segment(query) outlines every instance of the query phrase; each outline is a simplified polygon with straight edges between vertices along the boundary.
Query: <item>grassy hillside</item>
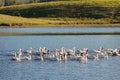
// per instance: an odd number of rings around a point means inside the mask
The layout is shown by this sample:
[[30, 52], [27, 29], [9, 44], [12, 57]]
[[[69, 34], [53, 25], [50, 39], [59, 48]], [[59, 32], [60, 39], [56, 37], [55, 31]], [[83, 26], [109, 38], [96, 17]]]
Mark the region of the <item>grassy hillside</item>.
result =
[[40, 3], [30, 4], [18, 5], [5, 7], [1, 7], [0, 9], [0, 13], [3, 14], [11, 15], [16, 16], [27, 17], [31, 18], [46, 17], [53, 17], [51, 18], [55, 17], [60, 18], [58, 17], [71, 18], [98, 18], [96, 19], [103, 18], [111, 18], [120, 19], [120, 0], [60, 0], [58, 1], [48, 2]]
[[102, 19], [95, 19], [81, 18], [83, 19], [75, 18], [28, 18], [18, 17], [6, 15], [0, 14], [0, 27], [1, 25], [0, 29], [2, 27], [6, 27], [4, 26], [9, 27], [34, 27], [32, 26], [36, 27], [34, 26], [39, 27], [43, 27], [47, 26], [45, 27], [51, 26], [55, 27], [57, 26], [61, 27], [65, 26], [63, 27], [68, 26], [73, 26], [71, 27], [76, 26], [120, 26], [119, 24], [112, 24], [114, 23], [118, 23], [118, 20], [106, 18]]
[[48, 2], [39, 3], [29, 4], [17, 5], [4, 7], [0, 7], [0, 26], [20, 26], [24, 27], [29, 26], [38, 26], [36, 25], [43, 26], [120, 26], [120, 0], [54, 0], [56, 1]]

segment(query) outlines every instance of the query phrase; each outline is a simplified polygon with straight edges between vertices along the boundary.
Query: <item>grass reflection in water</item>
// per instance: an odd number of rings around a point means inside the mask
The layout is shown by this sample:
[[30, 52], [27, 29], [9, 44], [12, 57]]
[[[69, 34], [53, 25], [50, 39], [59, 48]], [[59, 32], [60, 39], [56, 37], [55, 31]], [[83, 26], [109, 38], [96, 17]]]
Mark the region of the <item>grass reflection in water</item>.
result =
[[69, 33], [6, 33], [2, 32], [4, 33], [0, 33], [0, 36], [43, 36], [47, 35], [45, 36], [51, 35], [49, 36], [56, 35], [64, 35], [62, 36], [67, 35], [120, 35], [120, 32], [96, 32], [92, 33], [94, 32], [90, 32], [82, 33], [84, 32], [80, 33], [71, 32]]

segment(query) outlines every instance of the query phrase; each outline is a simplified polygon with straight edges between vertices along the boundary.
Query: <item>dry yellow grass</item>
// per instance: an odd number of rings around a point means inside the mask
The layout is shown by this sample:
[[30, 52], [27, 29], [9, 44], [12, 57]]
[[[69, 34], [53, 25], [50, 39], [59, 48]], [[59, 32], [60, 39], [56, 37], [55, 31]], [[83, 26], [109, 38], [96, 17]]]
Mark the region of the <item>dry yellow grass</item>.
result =
[[[32, 26], [41, 27], [45, 26], [43, 27], [47, 26], [45, 27], [50, 26], [55, 26], [53, 27], [58, 26], [99, 26], [103, 25], [107, 26], [108, 24], [108, 26], [112, 25], [113, 27], [113, 24], [111, 24], [111, 19], [105, 18], [107, 19], [94, 19], [82, 18], [84, 19], [76, 18], [27, 18], [12, 16], [0, 14], [0, 26], [16, 27], [30, 27]], [[112, 20], [114, 22], [118, 20]], [[117, 24], [117, 26], [120, 26], [120, 24]]]

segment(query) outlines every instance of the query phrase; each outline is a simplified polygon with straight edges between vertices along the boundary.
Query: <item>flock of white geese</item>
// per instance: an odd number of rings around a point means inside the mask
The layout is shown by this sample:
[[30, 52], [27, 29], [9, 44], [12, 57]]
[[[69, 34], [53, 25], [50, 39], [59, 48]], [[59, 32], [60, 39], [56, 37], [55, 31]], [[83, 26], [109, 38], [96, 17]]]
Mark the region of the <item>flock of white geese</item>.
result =
[[101, 59], [102, 58], [107, 60], [108, 58], [109, 60], [109, 56], [119, 56], [120, 58], [120, 51], [119, 47], [118, 49], [107, 49], [100, 47], [99, 49], [95, 50], [88, 50], [88, 48], [84, 48], [79, 50], [76, 50], [75, 46], [73, 49], [67, 49], [63, 47], [60, 49], [56, 49], [53, 51], [51, 51], [45, 47], [41, 48], [41, 46], [39, 49], [35, 51], [31, 48], [28, 50], [22, 50], [20, 47], [19, 51], [16, 51], [12, 52], [13, 58], [12, 56], [12, 60], [17, 60], [15, 61], [21, 62], [23, 60], [27, 60], [31, 61], [32, 59], [36, 59], [42, 61], [42, 62], [46, 60], [52, 60], [61, 61], [74, 60], [79, 61], [85, 63], [87, 63], [89, 59], [93, 59], [97, 61]]

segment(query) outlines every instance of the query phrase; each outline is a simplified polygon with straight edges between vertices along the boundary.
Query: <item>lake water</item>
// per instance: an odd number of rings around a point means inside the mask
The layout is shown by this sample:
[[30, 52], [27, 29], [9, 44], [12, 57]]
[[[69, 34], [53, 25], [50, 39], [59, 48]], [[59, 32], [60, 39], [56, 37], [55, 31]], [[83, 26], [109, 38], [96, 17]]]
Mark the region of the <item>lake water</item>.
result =
[[[62, 62], [60, 63], [56, 61], [51, 61], [47, 60], [43, 62], [38, 61], [40, 60], [34, 60], [33, 58], [31, 62], [27, 61], [23, 61], [19, 63], [15, 61], [11, 61], [12, 57], [10, 54], [11, 51], [16, 51], [20, 49], [18, 48], [22, 48], [23, 50], [28, 49], [31, 47], [35, 50], [36, 50], [40, 47], [46, 47], [50, 50], [52, 51], [56, 49], [61, 49], [59, 48], [64, 47], [69, 49], [73, 49], [71, 48], [76, 47], [76, 49], [80, 49], [87, 48], [90, 50], [97, 49], [102, 46], [103, 47], [107, 49], [110, 48], [114, 49], [119, 48], [120, 48], [120, 35], [64, 35], [66, 36], [60, 35], [54, 35], [50, 36], [46, 35], [45, 36], [41, 35], [40, 36], [36, 35], [30, 36], [25, 35], [23, 36], [0, 36], [0, 80], [119, 80], [120, 78], [120, 58], [115, 56], [110, 56], [108, 60], [100, 59], [99, 61], [89, 60], [87, 64], [79, 62], [80, 61], [72, 61]], [[102, 27], [98, 28], [93, 27], [91, 28], [86, 27], [84, 28], [19, 28], [6, 28], [0, 29], [0, 33], [10, 32], [10, 33], [14, 32], [25, 33], [53, 33], [51, 32], [58, 33], [63, 33], [76, 32], [80, 33], [80, 32], [84, 33], [89, 32], [93, 33], [96, 32], [120, 32], [120, 28], [117, 27], [113, 28], [106, 28]]]

